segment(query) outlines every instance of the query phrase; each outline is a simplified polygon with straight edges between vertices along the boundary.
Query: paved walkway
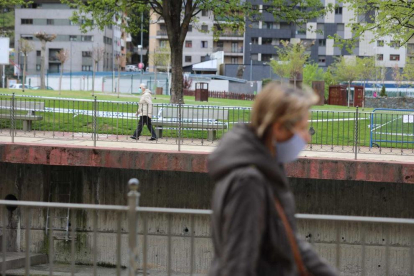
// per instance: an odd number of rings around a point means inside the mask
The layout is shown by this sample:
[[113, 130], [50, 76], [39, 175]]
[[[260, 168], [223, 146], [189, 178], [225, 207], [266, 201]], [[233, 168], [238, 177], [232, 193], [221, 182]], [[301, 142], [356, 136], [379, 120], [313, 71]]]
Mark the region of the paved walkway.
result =
[[[64, 264], [55, 264], [53, 267], [53, 276], [71, 276], [71, 266]], [[36, 266], [32, 266], [30, 270], [30, 276], [49, 276], [49, 265], [38, 265]], [[77, 265], [75, 267], [75, 276], [89, 276], [93, 275], [93, 266]], [[112, 276], [116, 275], [116, 268], [97, 267], [97, 276]], [[6, 275], [9, 276], [25, 276], [25, 268], [21, 269], [7, 270]], [[147, 271], [147, 275], [152, 276], [167, 276], [166, 272], [151, 270]], [[121, 276], [128, 276], [128, 269], [121, 269]], [[190, 274], [178, 273], [172, 273], [172, 276], [186, 276]], [[195, 276], [203, 276], [206, 274], [192, 274]], [[138, 273], [138, 275], [143, 275], [141, 269]]]
[[[102, 148], [109, 148], [129, 150], [143, 150], [166, 151], [178, 151], [178, 146], [174, 138], [165, 139], [161, 138], [158, 142], [146, 140], [150, 137], [143, 137], [138, 141], [130, 139], [128, 136], [119, 136], [115, 139], [108, 138], [106, 135], [97, 141], [97, 147]], [[80, 137], [75, 135], [75, 139], [70, 135], [55, 135], [55, 138], [49, 137], [15, 137], [15, 143], [40, 145], [45, 144], [50, 145], [80, 147], [93, 147], [93, 142], [89, 136]], [[377, 149], [361, 148], [360, 151], [365, 153], [358, 153], [358, 160], [383, 161], [392, 161], [408, 163], [414, 163], [414, 150], [405, 150], [403, 156], [400, 149], [394, 149], [392, 153], [390, 149], [385, 149], [381, 152]], [[331, 152], [331, 147], [327, 145], [322, 147], [316, 146], [311, 150], [306, 150], [301, 153], [301, 156], [305, 157], [329, 159], [338, 159], [355, 160], [355, 155], [352, 151], [352, 147], [336, 147]], [[183, 152], [206, 153], [213, 152], [218, 143], [198, 140], [184, 139], [183, 144], [179, 149]], [[11, 143], [11, 137], [9, 136], [0, 136], [0, 143]]]

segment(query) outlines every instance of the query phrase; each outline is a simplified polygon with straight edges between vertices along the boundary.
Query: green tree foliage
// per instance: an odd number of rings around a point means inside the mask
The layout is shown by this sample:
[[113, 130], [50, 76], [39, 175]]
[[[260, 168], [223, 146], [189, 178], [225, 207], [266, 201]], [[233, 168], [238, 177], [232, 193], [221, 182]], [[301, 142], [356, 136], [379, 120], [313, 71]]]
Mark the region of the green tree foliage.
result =
[[303, 83], [309, 86], [313, 85], [312, 84], [312, 81], [322, 81], [324, 80], [324, 76], [325, 74], [322, 68], [319, 68], [318, 64], [316, 63], [312, 63], [305, 65], [305, 66], [303, 70]]
[[414, 5], [414, 1], [398, 0], [342, 0], [342, 2], [346, 3], [350, 9], [354, 11], [355, 16], [351, 24], [355, 38], [363, 38], [365, 33], [371, 32], [375, 35], [372, 41], [374, 41], [381, 37], [390, 36], [395, 40], [400, 41], [402, 45], [409, 41], [408, 40], [414, 36], [414, 22], [413, 17]]
[[278, 53], [278, 60], [273, 60], [269, 63], [275, 73], [279, 75], [282, 79], [288, 77], [294, 80], [294, 86], [296, 86], [296, 81], [299, 75], [303, 73], [303, 67], [310, 55], [310, 54], [306, 52], [307, 48], [314, 44], [309, 45], [302, 43], [298, 43], [292, 44], [287, 41], [282, 41], [282, 47], [276, 48]]
[[383, 97], [387, 97], [386, 90], [385, 86], [383, 85], [380, 92], [380, 96]]
[[404, 67], [402, 75], [404, 80], [410, 82], [411, 84], [412, 85], [414, 81], [414, 63], [412, 62], [407, 62]]
[[214, 16], [216, 27], [212, 29], [218, 32], [228, 30], [236, 31], [244, 29], [245, 20], [259, 21], [264, 11], [271, 13], [277, 20], [292, 23], [297, 23], [320, 17], [333, 8], [332, 3], [326, 6], [319, 0], [266, 0], [262, 11], [249, 2], [244, 0], [168, 0], [91, 0], [87, 1], [81, 0], [61, 0], [78, 9], [71, 19], [82, 24], [83, 31], [96, 27], [102, 29], [109, 25], [118, 25], [127, 32], [134, 33], [138, 32], [140, 27], [140, 18], [141, 12], [150, 11], [153, 16], [165, 22], [171, 53], [172, 77], [171, 97], [170, 102], [174, 103], [183, 102], [183, 91], [182, 87], [183, 81], [182, 66], [183, 46], [190, 24], [196, 21], [202, 10], [211, 11], [210, 16]]

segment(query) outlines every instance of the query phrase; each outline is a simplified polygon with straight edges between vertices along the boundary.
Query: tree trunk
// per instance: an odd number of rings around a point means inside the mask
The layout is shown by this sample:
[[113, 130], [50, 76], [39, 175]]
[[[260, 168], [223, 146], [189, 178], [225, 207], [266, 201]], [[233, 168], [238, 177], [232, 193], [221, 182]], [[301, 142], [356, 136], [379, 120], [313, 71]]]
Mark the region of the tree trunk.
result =
[[97, 68], [97, 64], [98, 63], [94, 62], [93, 71], [92, 87], [92, 96], [94, 96], [95, 86], [95, 77]]
[[294, 77], [294, 88], [297, 88], [296, 83], [296, 77], [297, 79], [296, 74], [295, 72]]
[[23, 77], [22, 92], [25, 92], [26, 77], [26, 73], [27, 59], [27, 54], [25, 54], [24, 57], [23, 73]]
[[43, 89], [47, 88], [45, 86], [45, 57], [46, 45], [46, 41], [42, 40], [41, 43], [41, 89], [45, 90]]
[[61, 88], [63, 73], [63, 64], [65, 63], [61, 63], [61, 71], [59, 83], [59, 95], [61, 95]]
[[171, 94], [170, 103], [184, 103], [183, 94], [183, 84], [182, 63], [183, 51], [183, 47], [182, 43], [171, 44], [171, 70], [172, 74], [171, 83]]

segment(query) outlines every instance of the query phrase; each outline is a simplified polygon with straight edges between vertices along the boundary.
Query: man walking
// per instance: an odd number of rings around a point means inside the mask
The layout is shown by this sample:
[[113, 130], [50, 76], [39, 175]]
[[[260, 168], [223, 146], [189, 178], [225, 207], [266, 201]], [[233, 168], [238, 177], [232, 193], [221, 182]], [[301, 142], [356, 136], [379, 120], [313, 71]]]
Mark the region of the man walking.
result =
[[136, 111], [136, 116], [140, 115], [137, 128], [134, 132], [133, 136], [129, 137], [132, 139], [139, 140], [139, 135], [140, 137], [143, 127], [143, 125], [146, 124], [148, 128], [151, 133], [151, 138], [148, 140], [152, 141], [157, 139], [155, 132], [155, 131], [152, 126], [151, 120], [153, 111], [153, 106], [151, 93], [153, 93], [148, 89], [146, 89], [146, 85], [144, 84], [140, 84], [140, 88], [142, 89], [142, 95], [139, 103], [137, 113]]

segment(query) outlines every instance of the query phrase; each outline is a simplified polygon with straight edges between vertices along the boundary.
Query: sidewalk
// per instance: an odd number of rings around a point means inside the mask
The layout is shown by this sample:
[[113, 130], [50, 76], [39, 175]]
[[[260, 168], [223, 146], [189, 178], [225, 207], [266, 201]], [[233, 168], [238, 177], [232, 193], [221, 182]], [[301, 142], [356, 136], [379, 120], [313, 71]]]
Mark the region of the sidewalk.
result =
[[[158, 141], [152, 141], [146, 140], [150, 137], [141, 137], [141, 140], [133, 140], [126, 136], [118, 136], [117, 140], [112, 137], [108, 137], [104, 134], [105, 138], [100, 137], [97, 143], [97, 148], [102, 148], [125, 149], [126, 151], [135, 150], [171, 151], [178, 152], [178, 146], [174, 138], [167, 139], [163, 138]], [[15, 143], [24, 144], [49, 145], [79, 147], [93, 147], [93, 142], [90, 136], [78, 137], [75, 136], [75, 139], [68, 135], [56, 135], [55, 138], [47, 137], [15, 137]], [[376, 161], [414, 163], [414, 152], [411, 150], [405, 150], [405, 155], [401, 155], [401, 151], [395, 148], [393, 153], [390, 153], [390, 149], [384, 149], [382, 154], [378, 149], [372, 149], [371, 153], [368, 148], [360, 148], [361, 152], [357, 155], [358, 160], [363, 160]], [[355, 160], [355, 153], [352, 152], [352, 147], [344, 147], [346, 148], [337, 147], [336, 152], [331, 150], [329, 145], [322, 148], [314, 146], [313, 150], [306, 150], [301, 153], [301, 157], [328, 159], [336, 159]], [[197, 140], [185, 139], [180, 147], [181, 152], [206, 153], [213, 152], [219, 142], [217, 141], [213, 142]], [[11, 136], [0, 136], [0, 143], [11, 143]]]

